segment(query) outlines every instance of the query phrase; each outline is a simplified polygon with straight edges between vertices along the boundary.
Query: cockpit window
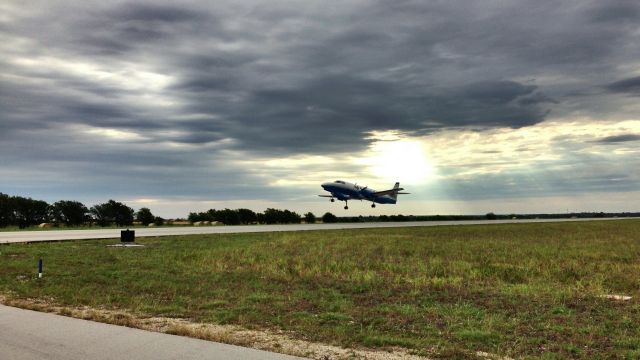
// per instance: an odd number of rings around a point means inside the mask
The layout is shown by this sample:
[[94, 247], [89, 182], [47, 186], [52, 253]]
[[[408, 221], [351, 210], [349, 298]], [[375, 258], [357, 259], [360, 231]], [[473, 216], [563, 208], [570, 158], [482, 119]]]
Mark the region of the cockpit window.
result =
[[345, 184], [345, 182], [340, 180], [336, 180], [335, 183], [344, 184]]

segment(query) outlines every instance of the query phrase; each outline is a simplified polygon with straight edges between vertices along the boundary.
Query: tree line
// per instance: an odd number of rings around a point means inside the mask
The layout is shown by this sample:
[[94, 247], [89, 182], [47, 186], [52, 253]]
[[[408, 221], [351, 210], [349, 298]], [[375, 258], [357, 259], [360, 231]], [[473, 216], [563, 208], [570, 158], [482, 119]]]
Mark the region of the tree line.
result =
[[[144, 207], [137, 211], [123, 203], [112, 200], [89, 207], [77, 201], [63, 200], [50, 204], [45, 201], [0, 193], [0, 227], [13, 226], [23, 228], [44, 223], [52, 223], [56, 225], [75, 226], [91, 225], [108, 226], [112, 225], [123, 226], [130, 226], [136, 221], [146, 226], [150, 224], [163, 225], [166, 220], [158, 216], [154, 216], [149, 208]], [[327, 211], [320, 219], [325, 223], [348, 222], [383, 222], [477, 220], [485, 219], [490, 220], [516, 219], [585, 218], [620, 217], [640, 217], [640, 213], [636, 212], [610, 213], [598, 212], [589, 212], [554, 214], [495, 214], [491, 212], [484, 215], [430, 215], [426, 216], [404, 215], [352, 216], [339, 217]], [[309, 212], [301, 216], [294, 211], [269, 208], [260, 214], [246, 208], [217, 210], [213, 209], [202, 212], [190, 212], [187, 219], [192, 223], [205, 221], [222, 223], [226, 225], [251, 224], [285, 224], [306, 222], [314, 223], [318, 220], [314, 214]]]
[[257, 213], [249, 209], [243, 208], [233, 210], [227, 208], [223, 210], [210, 209], [204, 212], [190, 212], [187, 219], [192, 223], [205, 221], [218, 222], [228, 225], [251, 224], [284, 224], [301, 223], [303, 219], [307, 223], [316, 223], [316, 217], [311, 211], [302, 216], [295, 212], [288, 210], [284, 210], [269, 208], [261, 213]]
[[[214, 222], [215, 221], [220, 222], [226, 225], [253, 224], [297, 224], [303, 221], [306, 223], [316, 223], [318, 219], [312, 212], [308, 212], [301, 216], [294, 211], [269, 208], [261, 213], [257, 213], [249, 209], [242, 208], [233, 210], [228, 208], [223, 210], [210, 209], [204, 212], [193, 212], [189, 213], [188, 220], [192, 223], [206, 221]], [[327, 212], [320, 218], [323, 223], [335, 223], [340, 221], [340, 218], [329, 212]]]
[[44, 201], [18, 196], [10, 196], [0, 192], [0, 227], [15, 226], [22, 228], [43, 223], [53, 223], [57, 225], [75, 226], [88, 225], [111, 226], [109, 225], [126, 226], [132, 225], [135, 220], [145, 225], [152, 223], [160, 225], [164, 223], [164, 219], [153, 215], [149, 208], [141, 208], [138, 212], [123, 203], [111, 200], [104, 203], [95, 205], [89, 208], [80, 202], [67, 200], [63, 200], [50, 204]]
[[[83, 203], [76, 201], [63, 200], [50, 204], [45, 201], [0, 193], [0, 227], [13, 226], [23, 228], [44, 223], [52, 223], [56, 225], [75, 226], [91, 225], [106, 226], [114, 225], [121, 226], [130, 226], [136, 221], [146, 226], [150, 224], [163, 225], [166, 219], [153, 215], [149, 208], [142, 208], [136, 212], [130, 207], [123, 203], [112, 200], [88, 208]], [[260, 214], [246, 208], [234, 209], [227, 209], [220, 210], [212, 209], [202, 212], [195, 212], [189, 213], [188, 220], [192, 223], [205, 221], [218, 222], [228, 225], [249, 224], [284, 224], [299, 223], [303, 220], [307, 223], [316, 223], [316, 217], [311, 211], [302, 216], [293, 211], [269, 208]], [[323, 222], [337, 222], [338, 218], [329, 212], [322, 217]]]

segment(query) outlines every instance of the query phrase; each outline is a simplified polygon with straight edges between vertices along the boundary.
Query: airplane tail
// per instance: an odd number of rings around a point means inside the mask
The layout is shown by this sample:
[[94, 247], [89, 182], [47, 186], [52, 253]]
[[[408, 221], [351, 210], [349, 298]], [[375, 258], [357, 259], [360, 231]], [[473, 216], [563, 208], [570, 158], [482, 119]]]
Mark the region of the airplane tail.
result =
[[400, 183], [398, 182], [396, 182], [393, 188], [391, 193], [388, 195], [395, 200], [397, 200], [397, 197], [398, 191], [403, 190], [399, 187]]
[[394, 204], [397, 199], [397, 195], [400, 194], [409, 194], [405, 192], [400, 192], [400, 191], [405, 189], [401, 188], [400, 187], [400, 183], [396, 182], [393, 188], [389, 190], [381, 191], [374, 193], [373, 195], [377, 197], [382, 196], [387, 196], [391, 197], [394, 201]]

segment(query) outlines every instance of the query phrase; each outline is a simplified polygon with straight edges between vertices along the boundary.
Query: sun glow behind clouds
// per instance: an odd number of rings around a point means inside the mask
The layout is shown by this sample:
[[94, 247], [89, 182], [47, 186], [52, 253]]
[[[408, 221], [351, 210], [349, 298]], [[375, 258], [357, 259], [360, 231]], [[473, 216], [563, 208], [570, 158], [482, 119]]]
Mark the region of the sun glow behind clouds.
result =
[[432, 163], [429, 158], [425, 146], [419, 141], [406, 139], [401, 137], [395, 133], [375, 133], [372, 137], [378, 140], [373, 142], [370, 148], [362, 162], [370, 171], [375, 177], [389, 181], [400, 181], [401, 183], [416, 184], [424, 183], [433, 178], [434, 170]]

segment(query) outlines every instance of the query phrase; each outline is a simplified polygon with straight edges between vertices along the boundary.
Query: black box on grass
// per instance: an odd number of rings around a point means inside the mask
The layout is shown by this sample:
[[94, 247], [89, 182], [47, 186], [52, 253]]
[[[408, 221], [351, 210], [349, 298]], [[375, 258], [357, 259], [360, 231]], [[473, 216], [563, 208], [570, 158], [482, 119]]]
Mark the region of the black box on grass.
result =
[[128, 230], [122, 230], [121, 233], [121, 242], [134, 242], [135, 240], [135, 232], [136, 231], [127, 229]]

